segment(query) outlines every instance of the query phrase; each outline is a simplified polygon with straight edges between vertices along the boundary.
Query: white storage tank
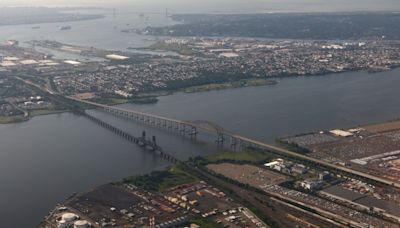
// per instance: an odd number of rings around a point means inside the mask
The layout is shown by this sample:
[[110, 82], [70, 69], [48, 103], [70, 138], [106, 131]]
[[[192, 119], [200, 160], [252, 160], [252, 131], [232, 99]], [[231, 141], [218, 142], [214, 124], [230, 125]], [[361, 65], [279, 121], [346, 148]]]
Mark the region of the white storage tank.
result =
[[71, 222], [77, 219], [78, 217], [76, 214], [72, 213], [64, 213], [62, 216], [62, 220], [63, 220], [67, 222]]
[[89, 222], [85, 220], [77, 220], [79, 221], [75, 221], [74, 224], [74, 228], [88, 228], [89, 226]]

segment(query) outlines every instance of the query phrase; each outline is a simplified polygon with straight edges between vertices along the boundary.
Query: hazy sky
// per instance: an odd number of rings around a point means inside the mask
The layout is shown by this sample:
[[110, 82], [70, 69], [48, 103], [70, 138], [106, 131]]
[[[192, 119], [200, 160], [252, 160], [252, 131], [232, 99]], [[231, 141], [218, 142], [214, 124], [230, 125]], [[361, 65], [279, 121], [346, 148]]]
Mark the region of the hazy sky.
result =
[[121, 7], [121, 6], [133, 8], [140, 10], [159, 10], [167, 7], [173, 9], [178, 12], [189, 11], [252, 11], [314, 11], [370, 11], [381, 10], [400, 11], [400, 0], [0, 0], [0, 6], [88, 6], [111, 7]]

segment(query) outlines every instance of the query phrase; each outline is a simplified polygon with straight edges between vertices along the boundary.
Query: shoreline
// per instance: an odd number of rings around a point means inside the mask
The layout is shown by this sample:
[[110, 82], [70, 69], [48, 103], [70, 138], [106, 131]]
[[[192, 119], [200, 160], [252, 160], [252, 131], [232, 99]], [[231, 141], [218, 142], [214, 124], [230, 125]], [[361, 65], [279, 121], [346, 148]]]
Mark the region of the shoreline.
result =
[[[281, 76], [266, 78], [258, 79], [256, 78], [244, 79], [236, 81], [221, 83], [214, 83], [194, 86], [172, 90], [162, 90], [150, 92], [143, 92], [136, 95], [133, 99], [137, 99], [137, 101], [145, 101], [143, 102], [134, 102], [136, 101], [120, 98], [98, 98], [99, 100], [103, 100], [103, 102], [98, 102], [100, 103], [112, 106], [126, 104], [130, 103], [137, 104], [154, 104], [158, 102], [158, 98], [160, 97], [172, 95], [176, 93], [183, 93], [187, 94], [196, 93], [216, 91], [223, 90], [236, 89], [248, 87], [273, 86], [279, 84], [278, 79], [286, 78], [309, 77], [322, 77], [330, 75], [346, 73], [359, 72], [364, 72], [368, 74], [372, 74], [390, 71], [400, 68], [400, 67], [394, 67], [385, 71], [373, 72], [362, 70], [340, 72], [323, 74], [315, 75], [293, 75]], [[52, 111], [45, 111], [41, 113], [31, 114], [23, 119], [9, 120], [5, 121], [1, 121], [1, 118], [6, 118], [0, 115], [0, 125], [4, 124], [8, 124], [24, 122], [28, 121], [32, 118], [36, 116], [40, 116], [47, 115], [69, 112], [69, 110], [56, 110]]]
[[[134, 98], [142, 99], [143, 98], [157, 98], [172, 95], [176, 93], [183, 93], [187, 94], [196, 93], [216, 91], [223, 90], [236, 89], [248, 87], [252, 87], [271, 86], [279, 84], [279, 79], [283, 79], [305, 77], [323, 77], [327, 76], [347, 73], [351, 73], [364, 72], [368, 74], [373, 74], [392, 71], [400, 68], [400, 66], [395, 66], [397, 67], [392, 67], [386, 70], [376, 71], [368, 71], [367, 69], [361, 70], [354, 70], [339, 72], [332, 72], [320, 74], [304, 75], [287, 75], [277, 76], [265, 78], [255, 78], [243, 79], [229, 82], [219, 83], [213, 83], [201, 85], [187, 87], [171, 90], [163, 90], [144, 92], [137, 94]], [[135, 103], [124, 99], [118, 99], [121, 100], [126, 100], [122, 102], [115, 102], [107, 103], [107, 105], [117, 105], [129, 103]], [[249, 82], [241, 85], [236, 84], [242, 82]], [[151, 102], [149, 103], [141, 103], [144, 104], [152, 104], [157, 102]], [[107, 99], [114, 99], [112, 98], [104, 98]]]
[[[36, 21], [23, 21], [15, 23], [3, 23], [5, 24], [0, 23], [0, 27], [15, 26], [32, 25], [51, 24], [62, 23], [75, 22], [92, 20], [96, 20], [106, 18], [106, 15], [97, 13], [98, 14], [81, 14], [80, 17], [74, 17], [73, 18], [75, 11], [84, 10], [87, 8], [74, 7], [58, 8], [47, 7], [43, 7], [41, 8], [49, 9], [53, 9], [55, 12], [54, 16], [58, 16], [56, 18], [52, 18], [52, 21], [48, 21], [40, 19]], [[6, 8], [4, 7], [0, 7], [0, 10]], [[32, 8], [28, 6], [27, 9]], [[26, 7], [22, 7], [22, 8], [26, 8]]]
[[71, 111], [68, 110], [35, 110], [31, 112], [28, 113], [30, 114], [26, 117], [20, 115], [18, 116], [12, 116], [8, 117], [4, 116], [0, 116], [0, 125], [12, 124], [19, 123], [27, 122], [28, 121], [35, 117], [39, 116], [43, 116], [57, 114], [66, 113]]

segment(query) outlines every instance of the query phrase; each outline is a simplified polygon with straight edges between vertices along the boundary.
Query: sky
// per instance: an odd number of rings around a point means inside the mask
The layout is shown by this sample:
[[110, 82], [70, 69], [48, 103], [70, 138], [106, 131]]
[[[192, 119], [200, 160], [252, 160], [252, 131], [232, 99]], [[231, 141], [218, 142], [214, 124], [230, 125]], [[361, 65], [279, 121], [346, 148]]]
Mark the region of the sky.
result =
[[310, 12], [343, 11], [380, 11], [384, 10], [393, 11], [400, 11], [400, 0], [0, 0], [0, 6], [80, 6], [113, 7], [128, 7], [139, 10], [159, 10], [169, 8], [181, 13], [197, 11], [201, 12], [220, 11], [230, 12], [241, 11], [295, 11]]

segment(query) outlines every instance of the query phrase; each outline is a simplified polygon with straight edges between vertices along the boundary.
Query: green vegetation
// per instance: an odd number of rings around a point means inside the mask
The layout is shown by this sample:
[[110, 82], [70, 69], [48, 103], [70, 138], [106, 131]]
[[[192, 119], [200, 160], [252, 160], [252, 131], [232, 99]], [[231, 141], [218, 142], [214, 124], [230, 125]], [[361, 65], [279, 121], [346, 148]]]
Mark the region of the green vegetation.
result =
[[26, 119], [23, 115], [20, 115], [16, 116], [0, 116], [0, 124], [4, 124], [20, 122], [25, 121]]
[[168, 44], [164, 42], [157, 42], [157, 43], [152, 45], [147, 49], [155, 50], [170, 51], [175, 52], [182, 55], [192, 55], [196, 53], [191, 49], [186, 46], [187, 45], [173, 44]]
[[220, 90], [227, 89], [244, 87], [251, 86], [257, 86], [274, 85], [278, 83], [274, 80], [268, 79], [243, 79], [237, 81], [221, 83], [215, 83], [197, 86], [190, 87], [183, 89], [184, 92], [189, 93], [199, 92], [216, 90]]
[[158, 191], [178, 185], [193, 182], [198, 179], [184, 171], [182, 165], [176, 165], [167, 170], [163, 171], [155, 171], [149, 174], [141, 176], [136, 176], [128, 178], [124, 178], [122, 182], [125, 183], [130, 183], [134, 185], [149, 191]]
[[21, 122], [26, 121], [35, 116], [47, 115], [52, 114], [62, 113], [67, 111], [69, 110], [63, 109], [50, 108], [48, 109], [43, 109], [33, 110], [29, 111], [29, 116], [25, 117], [24, 115], [4, 116], [0, 116], [0, 124], [5, 124]]
[[109, 105], [113, 105], [124, 104], [128, 102], [129, 101], [128, 99], [116, 98], [109, 98], [103, 97], [105, 98], [98, 98], [90, 99], [90, 101], [97, 103]]
[[158, 101], [157, 97], [149, 96], [147, 97], [134, 97], [130, 99], [129, 98], [129, 103], [140, 104], [150, 104], [157, 103]]
[[297, 144], [293, 143], [289, 143], [283, 139], [277, 139], [276, 142], [280, 145], [288, 150], [302, 154], [305, 154], [310, 153], [310, 150], [306, 148], [298, 146]]
[[384, 34], [387, 40], [396, 40], [400, 39], [400, 15], [388, 12], [364, 13], [366, 12], [352, 13], [339, 13], [331, 14], [321, 13], [305, 14], [301, 13], [251, 14], [233, 14], [229, 15], [223, 14], [184, 14], [174, 15], [173, 19], [184, 22], [175, 25], [162, 27], [147, 27], [146, 30], [150, 35], [185, 36], [198, 36], [253, 37], [277, 39], [282, 39], [339, 40], [352, 40], [375, 39], [380, 37]]
[[262, 151], [258, 151], [248, 149], [239, 152], [225, 151], [218, 153], [205, 157], [206, 161], [214, 163], [219, 162], [233, 161], [240, 162], [248, 162], [257, 163], [262, 162], [266, 160], [271, 159], [271, 155], [268, 154]]
[[165, 96], [173, 94], [173, 92], [171, 91], [161, 90], [157, 90], [159, 91], [144, 92], [140, 92], [140, 93], [135, 95], [136, 98], [153, 97], [156, 97]]
[[39, 110], [35, 110], [29, 111], [29, 115], [30, 117], [44, 115], [54, 114], [61, 113], [65, 112], [66, 110], [47, 109], [41, 109]]

